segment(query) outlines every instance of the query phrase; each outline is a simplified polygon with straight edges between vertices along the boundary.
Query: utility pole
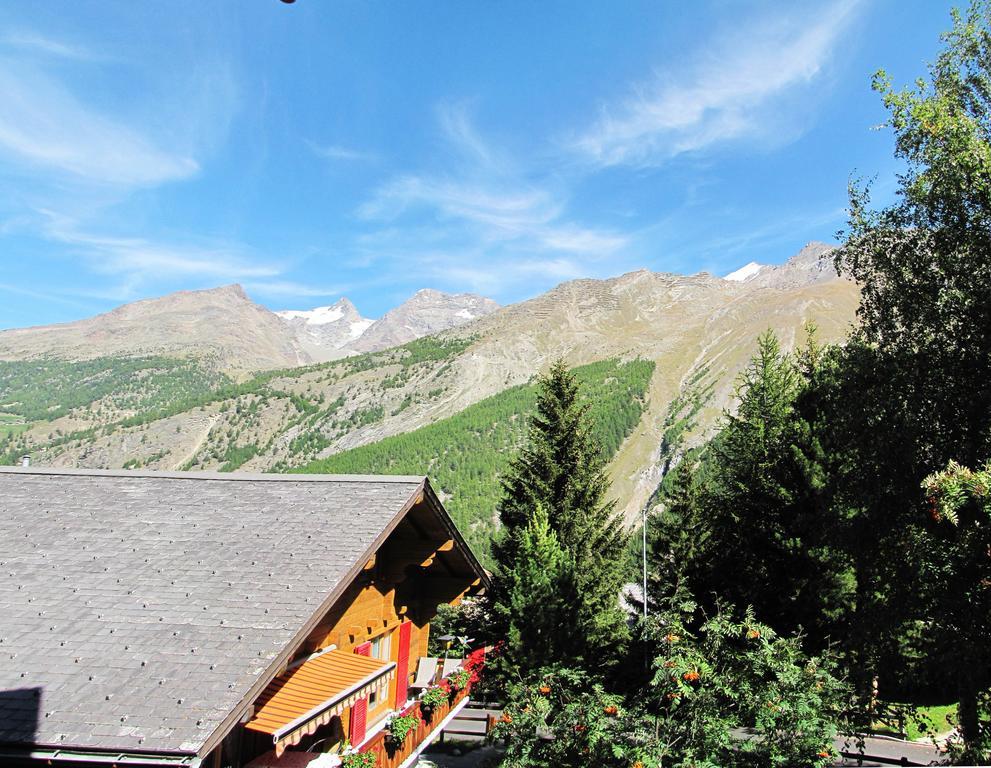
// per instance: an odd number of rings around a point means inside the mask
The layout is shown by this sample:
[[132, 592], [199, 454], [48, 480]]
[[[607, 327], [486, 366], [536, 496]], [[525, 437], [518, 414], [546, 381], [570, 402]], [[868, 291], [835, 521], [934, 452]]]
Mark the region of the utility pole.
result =
[[647, 504], [644, 504], [642, 510], [642, 555], [643, 577], [642, 593], [643, 611], [645, 621], [648, 614], [647, 579]]

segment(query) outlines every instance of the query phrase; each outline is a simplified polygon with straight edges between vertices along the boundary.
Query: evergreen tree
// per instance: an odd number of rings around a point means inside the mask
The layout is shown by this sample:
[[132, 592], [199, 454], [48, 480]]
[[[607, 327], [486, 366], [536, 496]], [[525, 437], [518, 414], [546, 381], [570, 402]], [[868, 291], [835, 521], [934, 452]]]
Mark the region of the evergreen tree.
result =
[[575, 633], [562, 631], [571, 621], [570, 616], [576, 601], [574, 562], [563, 549], [550, 525], [547, 513], [542, 505], [537, 504], [524, 529], [518, 533], [515, 550], [517, 559], [512, 569], [506, 571], [494, 586], [494, 599], [491, 604], [491, 618], [501, 630], [502, 649], [492, 661], [490, 672], [497, 680], [518, 682], [552, 662], [567, 659], [581, 652], [581, 644]]
[[769, 331], [759, 338], [757, 351], [736, 386], [739, 405], [736, 414], [727, 414], [725, 424], [696, 465], [681, 467], [660, 519], [652, 555], [654, 577], [668, 587], [658, 586], [655, 597], [676, 596], [678, 587], [685, 587], [708, 612], [725, 602], [742, 609], [752, 605], [758, 617], [783, 633], [792, 633], [801, 628], [810, 633], [810, 644], [819, 649], [837, 632], [849, 606], [851, 587], [849, 567], [836, 545], [840, 534], [827, 493], [831, 486], [831, 474], [819, 434], [818, 403], [811, 394], [823, 354], [814, 341], [814, 328], [810, 328], [810, 343], [797, 362], [782, 352], [776, 336]]
[[[579, 641], [567, 658], [545, 658], [544, 664], [558, 663], [599, 667], [604, 659], [614, 658], [628, 635], [625, 617], [619, 607], [619, 595], [624, 576], [626, 533], [612, 503], [605, 498], [609, 486], [602, 449], [593, 429], [574, 374], [559, 360], [540, 381], [536, 411], [529, 428], [528, 439], [502, 480], [503, 495], [499, 511], [504, 530], [494, 546], [498, 580], [492, 594], [494, 634], [508, 632], [504, 607], [519, 604], [509, 590], [514, 588], [515, 571], [528, 567], [524, 543], [538, 509], [544, 510], [561, 549], [573, 564], [574, 590], [568, 617], [558, 625], [557, 631]], [[531, 611], [542, 611], [540, 604], [526, 598]]]
[[652, 608], [656, 611], [693, 593], [699, 582], [699, 569], [707, 560], [706, 552], [709, 541], [708, 521], [704, 506], [704, 482], [701, 477], [704, 463], [692, 457], [685, 457], [671, 472], [670, 489], [648, 523], [649, 546], [648, 599]]

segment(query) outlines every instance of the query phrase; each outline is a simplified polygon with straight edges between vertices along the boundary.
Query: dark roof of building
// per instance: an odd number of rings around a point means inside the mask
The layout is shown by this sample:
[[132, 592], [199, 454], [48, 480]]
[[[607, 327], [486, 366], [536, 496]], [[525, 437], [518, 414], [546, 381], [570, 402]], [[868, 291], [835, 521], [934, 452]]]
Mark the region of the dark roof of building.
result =
[[427, 486], [424, 477], [213, 474], [1, 468], [0, 473], [0, 742], [121, 751], [196, 753], [255, 688], [277, 671], [293, 642], [300, 640], [339, 593]]

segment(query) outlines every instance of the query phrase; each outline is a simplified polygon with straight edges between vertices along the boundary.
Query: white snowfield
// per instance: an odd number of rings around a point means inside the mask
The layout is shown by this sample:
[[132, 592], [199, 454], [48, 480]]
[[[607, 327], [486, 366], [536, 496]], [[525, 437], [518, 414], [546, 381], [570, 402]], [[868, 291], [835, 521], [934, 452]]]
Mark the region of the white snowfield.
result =
[[277, 315], [286, 319], [302, 319], [309, 325], [322, 325], [340, 320], [345, 313], [341, 307], [335, 305], [333, 306], [318, 307], [311, 310], [289, 310], [276, 312]]
[[724, 276], [723, 280], [738, 282], [743, 282], [752, 278], [766, 266], [755, 262], [751, 262], [738, 269]]

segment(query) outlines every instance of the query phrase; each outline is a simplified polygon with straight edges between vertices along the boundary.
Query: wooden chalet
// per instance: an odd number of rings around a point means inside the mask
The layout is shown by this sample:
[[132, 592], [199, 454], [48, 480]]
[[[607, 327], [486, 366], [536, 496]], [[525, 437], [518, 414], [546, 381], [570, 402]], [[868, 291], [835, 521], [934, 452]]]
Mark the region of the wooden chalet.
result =
[[[0, 482], [0, 765], [205, 766], [209, 768], [327, 768], [339, 764], [344, 751], [373, 751], [381, 768], [414, 765], [420, 751], [467, 701], [468, 689], [454, 690], [441, 705], [422, 709], [410, 684], [427, 647], [431, 620], [438, 606], [484, 590], [487, 578], [425, 477], [218, 474], [2, 468]], [[418, 723], [400, 744], [389, 736], [392, 717], [413, 713]]]

